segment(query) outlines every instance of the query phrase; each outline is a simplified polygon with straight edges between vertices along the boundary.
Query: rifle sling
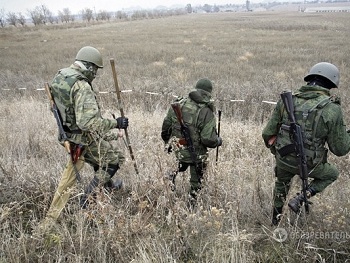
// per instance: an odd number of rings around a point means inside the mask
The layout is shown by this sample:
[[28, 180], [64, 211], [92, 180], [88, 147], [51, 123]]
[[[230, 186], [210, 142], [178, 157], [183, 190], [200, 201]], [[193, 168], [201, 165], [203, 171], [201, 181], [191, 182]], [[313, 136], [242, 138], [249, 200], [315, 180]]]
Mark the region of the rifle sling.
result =
[[66, 133], [68, 137], [73, 134], [82, 134], [82, 130], [70, 130], [66, 132]]
[[[283, 157], [291, 153], [295, 153], [295, 146], [294, 144], [291, 144], [287, 145], [278, 150], [279, 155], [282, 157]], [[314, 151], [304, 148], [305, 155], [308, 157], [313, 158], [315, 157], [317, 151]]]

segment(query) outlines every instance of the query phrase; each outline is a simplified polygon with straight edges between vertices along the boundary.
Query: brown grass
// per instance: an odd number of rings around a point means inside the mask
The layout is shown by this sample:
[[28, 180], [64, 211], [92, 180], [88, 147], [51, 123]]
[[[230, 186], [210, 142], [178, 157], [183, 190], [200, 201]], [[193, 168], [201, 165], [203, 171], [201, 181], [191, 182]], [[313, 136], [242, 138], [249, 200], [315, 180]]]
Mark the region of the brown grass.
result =
[[[315, 198], [310, 216], [290, 224], [295, 218], [287, 211], [281, 226], [289, 232], [289, 238], [283, 243], [276, 242], [273, 237], [274, 228], [270, 227], [274, 159], [262, 143], [261, 131], [274, 106], [260, 102], [266, 100], [277, 100], [281, 90], [299, 88], [309, 67], [320, 61], [328, 61], [337, 65], [341, 72], [341, 88], [333, 91], [342, 97], [345, 120], [349, 122], [349, 91], [346, 86], [349, 81], [349, 55], [350, 20], [348, 14], [258, 13], [228, 13], [230, 14], [193, 15], [127, 22], [113, 22], [87, 27], [82, 26], [5, 29], [0, 30], [0, 59], [2, 63], [0, 74], [0, 149], [0, 262], [279, 262], [343, 262], [350, 257], [350, 240], [349, 220], [348, 157], [329, 159], [339, 167], [341, 175], [336, 182]], [[130, 120], [129, 134], [141, 176], [136, 176], [127, 150], [121, 141], [116, 142], [125, 152], [127, 161], [117, 175], [125, 181], [125, 189], [112, 195], [101, 194], [95, 206], [83, 212], [78, 208], [78, 196], [93, 175], [92, 168], [85, 166], [82, 173], [84, 183], [77, 186], [52, 235], [40, 238], [33, 235], [32, 230], [45, 215], [66, 161], [64, 150], [57, 144], [55, 123], [45, 93], [35, 89], [42, 88], [45, 81], [50, 81], [58, 69], [71, 64], [77, 51], [84, 45], [91, 45], [101, 50], [105, 64], [93, 86], [101, 91], [114, 91], [109, 58], [115, 58], [121, 88], [134, 91], [123, 95], [124, 109]], [[214, 81], [216, 106], [223, 111], [221, 131], [224, 143], [220, 150], [219, 163], [215, 167], [215, 150], [211, 150], [209, 169], [196, 211], [189, 211], [186, 205], [188, 181], [188, 173], [178, 177], [176, 193], [171, 192], [163, 175], [176, 164], [174, 156], [165, 154], [160, 137], [161, 122], [174, 95], [186, 95], [200, 77], [208, 77]], [[117, 101], [114, 94], [100, 94], [98, 98], [106, 117], [118, 112]], [[297, 191], [299, 183], [296, 179], [291, 195]], [[310, 234], [328, 233], [327, 239]], [[149, 91], [160, 95], [145, 94]], [[230, 102], [235, 99], [245, 102]]]

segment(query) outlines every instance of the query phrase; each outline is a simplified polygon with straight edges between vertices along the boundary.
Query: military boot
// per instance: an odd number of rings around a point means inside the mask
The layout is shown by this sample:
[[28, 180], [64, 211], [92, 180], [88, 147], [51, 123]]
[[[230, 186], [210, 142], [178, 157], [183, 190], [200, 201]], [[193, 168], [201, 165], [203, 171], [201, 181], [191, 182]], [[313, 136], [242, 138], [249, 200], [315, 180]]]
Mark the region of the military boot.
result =
[[197, 199], [199, 192], [201, 189], [201, 187], [198, 187], [196, 188], [192, 186], [190, 188], [188, 200], [188, 208], [192, 210], [196, 208], [197, 206]]
[[302, 195], [298, 193], [297, 194], [297, 195], [290, 200], [288, 204], [289, 207], [293, 212], [298, 213], [299, 213], [301, 205], [302, 205], [305, 200], [303, 196], [304, 195]]
[[282, 209], [284, 207], [274, 207], [273, 210], [272, 221], [272, 225], [274, 226], [278, 225], [281, 219]]
[[190, 211], [194, 211], [192, 210], [196, 209], [197, 205], [197, 194], [190, 193], [188, 196], [187, 205], [187, 206]]
[[171, 191], [175, 191], [176, 189], [175, 180], [178, 173], [178, 171], [168, 171], [165, 176], [166, 179], [170, 181], [170, 185], [169, 183]]
[[123, 181], [121, 179], [117, 179], [114, 181], [111, 179], [110, 181], [104, 184], [104, 188], [109, 192], [111, 192], [115, 190], [119, 190], [121, 189], [123, 185]]
[[[300, 212], [300, 208], [302, 204], [306, 201], [307, 201], [311, 204], [312, 203], [307, 200], [305, 200], [303, 195], [299, 193], [297, 193], [297, 195], [289, 201], [288, 205], [291, 210], [296, 213], [298, 213]], [[311, 187], [310, 187], [306, 190], [306, 194], [307, 198], [308, 199], [316, 194], [316, 191]]]
[[115, 190], [120, 190], [123, 186], [123, 181], [121, 179], [117, 179], [113, 182], [113, 186], [112, 189]]
[[96, 177], [94, 177], [86, 188], [83, 195], [81, 196], [80, 201], [80, 205], [82, 209], [86, 209], [88, 207], [89, 203], [89, 202], [88, 198], [90, 194], [93, 194], [93, 198], [95, 194], [93, 193], [95, 189], [98, 185], [99, 183], [99, 179]]

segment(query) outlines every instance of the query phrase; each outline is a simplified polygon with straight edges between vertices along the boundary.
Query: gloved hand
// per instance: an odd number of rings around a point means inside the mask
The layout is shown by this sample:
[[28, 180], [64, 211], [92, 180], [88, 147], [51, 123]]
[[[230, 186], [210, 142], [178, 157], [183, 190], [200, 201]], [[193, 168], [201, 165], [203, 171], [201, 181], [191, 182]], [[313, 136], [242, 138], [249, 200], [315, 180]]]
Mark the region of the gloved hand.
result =
[[117, 119], [116, 117], [117, 124], [116, 128], [121, 129], [126, 129], [128, 126], [128, 118], [124, 117], [118, 117]]
[[222, 144], [222, 139], [223, 138], [219, 137], [217, 139], [217, 146], [221, 146]]

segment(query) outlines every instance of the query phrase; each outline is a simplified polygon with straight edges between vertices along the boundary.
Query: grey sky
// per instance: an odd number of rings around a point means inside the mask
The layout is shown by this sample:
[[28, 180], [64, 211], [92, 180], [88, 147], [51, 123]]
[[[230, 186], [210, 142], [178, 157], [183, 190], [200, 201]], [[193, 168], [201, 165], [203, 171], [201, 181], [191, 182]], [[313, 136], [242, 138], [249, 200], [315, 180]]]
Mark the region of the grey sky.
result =
[[56, 14], [58, 10], [62, 10], [64, 8], [69, 8], [72, 13], [77, 13], [81, 10], [85, 8], [89, 8], [98, 11], [103, 10], [112, 11], [116, 11], [135, 6], [145, 8], [154, 8], [160, 5], [169, 7], [173, 5], [177, 4], [185, 6], [185, 5], [190, 3], [192, 6], [208, 4], [212, 5], [217, 4], [217, 5], [226, 4], [244, 4], [246, 0], [149, 0], [145, 1], [135, 0], [86, 0], [82, 1], [72, 0], [0, 0], [0, 9], [4, 9], [6, 13], [9, 12], [20, 12], [25, 15], [28, 10], [32, 10], [37, 6], [44, 5], [50, 10]]

